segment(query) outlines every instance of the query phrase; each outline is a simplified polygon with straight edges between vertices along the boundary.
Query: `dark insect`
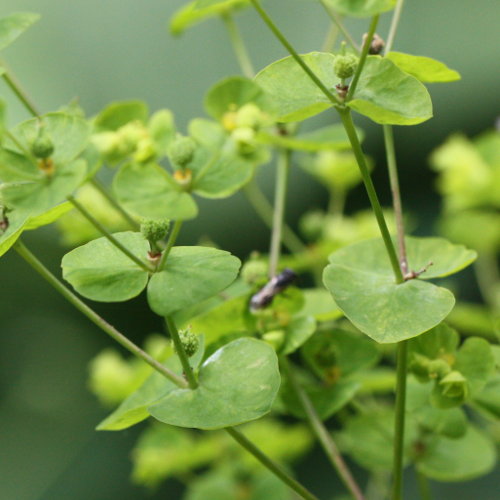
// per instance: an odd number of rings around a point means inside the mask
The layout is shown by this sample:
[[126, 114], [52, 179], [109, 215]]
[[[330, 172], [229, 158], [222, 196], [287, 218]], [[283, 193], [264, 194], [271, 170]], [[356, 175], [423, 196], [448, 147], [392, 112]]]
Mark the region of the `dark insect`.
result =
[[286, 267], [282, 272], [273, 277], [268, 283], [255, 294], [252, 297], [250, 301], [250, 309], [253, 311], [264, 308], [272, 303], [275, 296], [280, 293], [293, 283], [297, 277], [294, 271]]

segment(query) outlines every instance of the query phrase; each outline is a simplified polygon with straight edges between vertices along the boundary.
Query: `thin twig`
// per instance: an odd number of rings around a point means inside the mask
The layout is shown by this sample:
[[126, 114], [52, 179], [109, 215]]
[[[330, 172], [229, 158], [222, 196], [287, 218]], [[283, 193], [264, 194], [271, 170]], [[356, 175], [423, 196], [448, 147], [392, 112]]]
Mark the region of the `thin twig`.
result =
[[325, 0], [320, 0], [320, 2], [329, 16], [332, 21], [343, 35], [345, 39], [354, 50], [359, 54], [360, 48], [348, 31], [343, 25], [339, 16], [327, 4]]

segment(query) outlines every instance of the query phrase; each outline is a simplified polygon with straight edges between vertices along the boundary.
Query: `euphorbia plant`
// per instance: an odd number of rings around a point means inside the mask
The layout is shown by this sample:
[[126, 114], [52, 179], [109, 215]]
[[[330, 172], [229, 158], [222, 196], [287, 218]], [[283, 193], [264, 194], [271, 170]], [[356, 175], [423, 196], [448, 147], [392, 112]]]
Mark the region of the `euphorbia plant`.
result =
[[[152, 486], [165, 477], [213, 463], [212, 470], [189, 487], [188, 498], [221, 498], [221, 491], [236, 491], [243, 480], [254, 499], [264, 487], [286, 497], [283, 484], [305, 499], [317, 498], [275, 461], [301, 455], [309, 445], [310, 435], [300, 423], [283, 428], [278, 416], [287, 414], [306, 421], [353, 499], [368, 498], [341, 455], [342, 450], [371, 472], [372, 479], [391, 472], [393, 500], [401, 499], [403, 462], [415, 465], [424, 498], [429, 498], [427, 479], [458, 480], [485, 474], [496, 463], [493, 442], [461, 408], [464, 404], [493, 420], [500, 414], [498, 398], [488, 398], [498, 384], [499, 349], [483, 338], [471, 337], [461, 343], [459, 334], [445, 321], [456, 303], [452, 292], [429, 281], [456, 273], [476, 260], [476, 252], [442, 238], [405, 236], [392, 126], [416, 125], [432, 117], [432, 102], [424, 83], [458, 80], [458, 74], [436, 60], [392, 51], [402, 0], [319, 0], [344, 41], [323, 51], [299, 55], [257, 0], [196, 0], [179, 11], [170, 24], [175, 34], [208, 17], [220, 16], [226, 25], [244, 76], [229, 76], [209, 89], [204, 100], [209, 118], [195, 118], [181, 134], [170, 109], [149, 114], [147, 106], [140, 101], [114, 102], [89, 120], [77, 105], [41, 115], [4, 69], [2, 75], [34, 117], [3, 133], [0, 155], [1, 254], [12, 247], [81, 312], [149, 367], [107, 351], [92, 363], [91, 385], [103, 402], [120, 405], [98, 426], [99, 430], [123, 430], [152, 416], [158, 423], [146, 430], [135, 452], [135, 480]], [[224, 198], [242, 189], [272, 231], [269, 256], [252, 255], [240, 270], [241, 261], [227, 252], [207, 246], [175, 246], [184, 221], [197, 217], [196, 197]], [[145, 291], [152, 312], [163, 318], [168, 337], [153, 337], [143, 350], [111, 326], [47, 269], [20, 240], [21, 232], [57, 221], [66, 241], [79, 245], [62, 258], [62, 276], [80, 296], [99, 302], [126, 302]], [[301, 223], [307, 244], [284, 223], [288, 174], [294, 159], [326, 187], [331, 197], [329, 213], [306, 214]], [[233, 18], [234, 10], [252, 6], [290, 55], [255, 73]], [[362, 131], [353, 126], [353, 110], [383, 126], [394, 213], [383, 212], [370, 173], [371, 163], [361, 148]], [[212, 445], [225, 439], [210, 433], [202, 436], [178, 429], [223, 430], [276, 477], [264, 475], [229, 446], [226, 457]], [[0, 48], [10, 43], [37, 18], [32, 14], [14, 14], [0, 21]], [[348, 218], [342, 211], [348, 191], [362, 180], [373, 211]], [[272, 207], [255, 182], [255, 171], [272, 160], [276, 158], [276, 193]], [[341, 16], [372, 17], [363, 40], [357, 43], [341, 23]], [[330, 109], [338, 123], [304, 134], [299, 131], [301, 122]], [[376, 33], [379, 16], [395, 8], [386, 44]], [[97, 179], [101, 168], [115, 169], [111, 191]], [[186, 447], [193, 451], [176, 463], [167, 456]], [[316, 282], [313, 288], [296, 287], [308, 277]], [[334, 417], [339, 425], [333, 437], [328, 425]], [[287, 432], [296, 437], [296, 445], [286, 445]], [[275, 420], [256, 421], [270, 412]], [[282, 256], [282, 242], [292, 252]], [[235, 426], [254, 421], [241, 430]]]

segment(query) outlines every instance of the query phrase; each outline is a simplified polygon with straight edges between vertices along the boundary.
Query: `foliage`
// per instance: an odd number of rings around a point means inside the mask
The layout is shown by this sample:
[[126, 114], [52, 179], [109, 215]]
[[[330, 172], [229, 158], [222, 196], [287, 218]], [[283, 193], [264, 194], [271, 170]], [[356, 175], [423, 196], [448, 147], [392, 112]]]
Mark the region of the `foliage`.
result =
[[[255, 75], [226, 77], [209, 89], [203, 102], [208, 117], [193, 118], [182, 133], [176, 126], [174, 112], [165, 108], [150, 115], [147, 104], [136, 100], [113, 102], [89, 119], [77, 105], [39, 116], [19, 90], [18, 95], [34, 117], [9, 129], [3, 124], [0, 154], [0, 256], [13, 247], [84, 314], [149, 366], [108, 349], [92, 360], [89, 387], [103, 403], [116, 409], [96, 427], [100, 430], [122, 430], [150, 418], [133, 452], [133, 481], [152, 488], [169, 477], [184, 478], [193, 471], [198, 476], [186, 486], [186, 500], [204, 498], [291, 499], [288, 485], [304, 498], [312, 498], [285, 471], [278, 472], [254, 445], [275, 460], [290, 462], [305, 455], [313, 440], [302, 420], [306, 420], [354, 496], [361, 499], [349, 483], [350, 474], [331, 439], [360, 466], [375, 474], [392, 470], [400, 479], [402, 463], [416, 468], [423, 476], [440, 481], [461, 481], [487, 474], [496, 464], [494, 436], [483, 422], [498, 422], [500, 412], [499, 285], [495, 277], [499, 246], [500, 134], [492, 130], [472, 140], [456, 134], [430, 156], [445, 207], [437, 225], [446, 238], [405, 236], [401, 213], [395, 197], [394, 214], [381, 208], [370, 178], [371, 161], [362, 150], [363, 131], [352, 126], [351, 111], [384, 125], [389, 165], [391, 169], [390, 125], [415, 125], [432, 118], [432, 101], [424, 84], [459, 80], [459, 74], [437, 60], [388, 50], [386, 55], [368, 55], [368, 45], [359, 53], [355, 46], [298, 55], [256, 0], [197, 0], [184, 5], [169, 24], [175, 35], [204, 20], [218, 16], [231, 23], [234, 11], [253, 5], [291, 54], [270, 64]], [[256, 186], [255, 173], [276, 155], [277, 159], [277, 192], [273, 211], [264, 197], [255, 203], [257, 212], [273, 225], [270, 255], [252, 256], [244, 263], [224, 250], [207, 246], [175, 246], [183, 222], [198, 216], [197, 198], [219, 199]], [[79, 295], [97, 302], [125, 302], [145, 292], [151, 311], [165, 320], [169, 338], [156, 336], [142, 349], [127, 340], [52, 276], [20, 242], [23, 232], [56, 222], [69, 249], [62, 259], [62, 277]], [[300, 220], [301, 238], [283, 224], [287, 175], [292, 159], [324, 187], [331, 199], [327, 212], [305, 213]], [[433, 280], [451, 276], [474, 263], [485, 305], [457, 303], [453, 292]], [[362, 18], [373, 16], [368, 43], [373, 35], [379, 14], [394, 9], [396, 0], [324, 1], [334, 13]], [[19, 13], [0, 19], [0, 49], [8, 45], [37, 19], [35, 14]], [[362, 181], [372, 203], [372, 212], [344, 213], [345, 197]], [[304, 120], [326, 111], [338, 111], [340, 122], [306, 132], [298, 130]], [[404, 406], [399, 388], [395, 407], [392, 394], [395, 377], [404, 385], [408, 372], [407, 420], [403, 437]], [[255, 457], [251, 459], [224, 432], [201, 433], [195, 430], [225, 430]], [[110, 191], [98, 181], [99, 176], [113, 177]], [[408, 346], [408, 371], [399, 356]], [[280, 254], [281, 239], [293, 252]], [[243, 423], [244, 438], [232, 427]], [[263, 473], [255, 458], [269, 469]]]

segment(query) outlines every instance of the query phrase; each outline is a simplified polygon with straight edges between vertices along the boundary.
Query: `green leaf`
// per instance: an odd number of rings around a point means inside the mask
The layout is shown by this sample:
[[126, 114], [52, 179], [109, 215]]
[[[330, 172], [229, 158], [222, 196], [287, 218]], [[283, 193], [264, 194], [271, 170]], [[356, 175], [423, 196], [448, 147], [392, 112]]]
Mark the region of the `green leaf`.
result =
[[227, 252], [213, 248], [192, 246], [194, 247], [174, 247], [169, 254], [167, 263], [162, 271], [154, 273], [148, 286], [148, 301], [152, 310], [163, 317], [172, 313], [191, 306], [220, 292], [232, 283], [236, 277], [241, 264], [239, 260]]
[[253, 103], [263, 111], [270, 111], [272, 106], [269, 98], [258, 84], [251, 80], [240, 76], [233, 76], [225, 79], [211, 87], [206, 95], [204, 103], [207, 113], [217, 120], [222, 120], [225, 114], [229, 112], [234, 112], [246, 104]]
[[[293, 58], [289, 56], [271, 64], [258, 73], [255, 80], [258, 84], [273, 101], [278, 115], [277, 120], [283, 122], [300, 121], [315, 115], [331, 107], [333, 104], [309, 77]], [[336, 84], [341, 82], [334, 72], [334, 55], [330, 53], [313, 52], [301, 56], [305, 62], [328, 89], [333, 91]]]
[[7, 214], [8, 227], [4, 230], [0, 230], [0, 256], [4, 255], [16, 242], [21, 235], [25, 228], [28, 219], [28, 215], [24, 212], [24, 213], [15, 211], [11, 214]]
[[96, 116], [93, 121], [96, 131], [115, 131], [130, 122], [136, 120], [144, 123], [146, 121], [148, 114], [148, 106], [142, 101], [138, 101], [132, 100], [130, 101], [119, 101], [111, 103]]
[[347, 104], [350, 108], [380, 124], [405, 125], [414, 125], [427, 120], [432, 117], [432, 103], [428, 92], [424, 85], [415, 78], [402, 71], [390, 60], [377, 56], [368, 56], [353, 97]]
[[443, 63], [431, 58], [422, 56], [418, 56], [397, 52], [390, 52], [384, 56], [394, 62], [399, 69], [413, 76], [422, 82], [430, 83], [437, 82], [448, 82], [460, 80], [460, 74], [456, 71], [449, 68]]
[[484, 339], [473, 337], [469, 337], [463, 344], [458, 352], [454, 369], [459, 371], [467, 380], [472, 397], [477, 393], [482, 390], [489, 378], [493, 374], [495, 366], [495, 361], [490, 344]]
[[336, 11], [341, 14], [356, 17], [370, 17], [393, 9], [396, 4], [396, 0], [326, 0], [326, 3]]
[[[386, 409], [373, 409], [368, 412], [355, 416], [348, 421], [344, 429], [337, 436], [339, 446], [362, 466], [370, 470], [392, 470], [393, 464], [394, 418], [394, 412]], [[417, 436], [415, 422], [411, 419], [407, 419], [404, 437], [404, 453], [405, 463], [413, 454], [413, 443]]]
[[441, 481], [460, 481], [469, 480], [484, 475], [494, 468], [496, 460], [496, 451], [492, 440], [474, 427], [469, 426], [467, 432], [462, 438], [456, 439], [437, 437], [428, 443], [422, 456], [417, 462], [417, 469], [429, 478]]
[[46, 173], [25, 157], [13, 151], [2, 149], [0, 153], [0, 180], [4, 182], [0, 186], [1, 197], [8, 206], [32, 213], [41, 213], [51, 208], [65, 200], [67, 196], [73, 193], [86, 177], [87, 169], [87, 163], [82, 159], [78, 159], [60, 166], [56, 166], [53, 173]]
[[431, 406], [430, 401], [433, 383], [419, 383], [414, 378], [409, 378], [407, 388], [407, 410], [415, 419], [420, 426], [427, 431], [452, 438], [460, 438], [466, 433], [468, 422], [464, 411], [459, 408], [442, 409]]
[[350, 332], [336, 328], [329, 331], [319, 331], [309, 340], [305, 343], [301, 351], [307, 363], [320, 379], [334, 381], [341, 377], [348, 376], [357, 371], [369, 368], [376, 363], [379, 358], [379, 352], [376, 344], [358, 333]]
[[[320, 151], [343, 150], [352, 148], [343, 126], [339, 124], [335, 124], [317, 129], [311, 132], [303, 133], [296, 136], [285, 136], [277, 134], [273, 134], [264, 131], [259, 133], [258, 137], [260, 142], [299, 151], [314, 152]], [[358, 136], [362, 141], [363, 135], [362, 129], [356, 128]]]
[[[64, 165], [75, 159], [84, 150], [88, 143], [90, 135], [90, 127], [84, 119], [73, 114], [54, 112], [42, 116], [41, 119], [45, 133], [49, 136], [54, 146], [54, 151], [50, 159], [55, 163], [56, 167]], [[30, 150], [32, 144], [39, 134], [40, 122], [39, 118], [34, 118], [17, 125], [12, 131], [12, 133], [25, 150]], [[22, 150], [18, 150], [17, 145], [13, 147], [9, 144], [12, 149], [22, 153]]]
[[325, 321], [337, 319], [343, 315], [342, 311], [338, 307], [335, 303], [330, 293], [326, 290], [322, 288], [314, 289], [303, 289], [302, 292], [304, 300], [304, 304], [300, 312], [301, 315], [312, 315], [317, 321]]
[[260, 417], [269, 412], [280, 385], [280, 378], [276, 354], [270, 346], [263, 342], [248, 338], [240, 338], [226, 345], [217, 351], [203, 363], [199, 372], [198, 389], [176, 389], [147, 409], [152, 416], [165, 423], [182, 427], [190, 427], [202, 429], [216, 429], [240, 424]]
[[490, 418], [497, 422], [500, 417], [500, 374], [497, 374], [490, 379], [479, 393], [474, 396], [474, 407], [484, 413]]
[[29, 216], [29, 213], [18, 211], [8, 212], [6, 216], [8, 225], [7, 229], [3, 231], [0, 228], [0, 256], [4, 254], [10, 249], [25, 230], [32, 230], [42, 226], [49, 225], [67, 212], [72, 209], [71, 204], [66, 202], [55, 207], [37, 216]]
[[[322, 420], [326, 420], [343, 408], [355, 395], [361, 386], [358, 382], [343, 380], [329, 386], [314, 384], [303, 384], [302, 387], [308, 396], [318, 415]], [[281, 393], [281, 397], [286, 406], [287, 410], [296, 417], [301, 418], [306, 418], [306, 415], [298, 398], [293, 390], [286, 383]]]
[[0, 50], [4, 49], [14, 41], [27, 29], [33, 24], [39, 20], [40, 16], [39, 14], [26, 12], [17, 12], [0, 19]]
[[[120, 430], [125, 429], [148, 418], [150, 415], [147, 409], [150, 405], [159, 400], [167, 394], [177, 389], [178, 386], [168, 379], [161, 373], [153, 371], [140, 387], [126, 398], [115, 411], [108, 416], [97, 426], [97, 430]], [[172, 371], [182, 376], [183, 369], [179, 359], [171, 350], [164, 356], [169, 358], [163, 364]], [[204, 351], [204, 345], [203, 336], [200, 336], [200, 348], [189, 361], [192, 368], [196, 369], [200, 363], [202, 359]]]
[[228, 11], [248, 5], [248, 0], [208, 0], [203, 2], [195, 0], [185, 6], [179, 9], [170, 20], [170, 30], [173, 35], [180, 35], [188, 28], [209, 18], [218, 16]]
[[[116, 302], [129, 300], [142, 292], [148, 282], [148, 272], [141, 268], [107, 239], [102, 237], [77, 248], [66, 254], [62, 260], [63, 278], [69, 282], [77, 292], [85, 297], [96, 301], [107, 302]], [[122, 244], [140, 259], [146, 262], [149, 249], [149, 244], [140, 233], [123, 232], [112, 235]]]
[[129, 211], [133, 214], [142, 217], [156, 219], [166, 219], [183, 220], [190, 219], [196, 216], [198, 212], [197, 206], [191, 195], [183, 191], [163, 168], [154, 163], [140, 164], [129, 163], [120, 168], [113, 181], [113, 191], [119, 202]]
[[158, 111], [152, 115], [148, 123], [148, 130], [156, 146], [159, 157], [165, 156], [171, 143], [175, 137], [176, 133], [176, 129], [173, 114], [170, 110], [164, 109]]
[[217, 152], [208, 154], [208, 150], [204, 150], [204, 154], [199, 156], [190, 166], [194, 173], [194, 179], [192, 188], [195, 194], [208, 198], [222, 198], [230, 196], [251, 179], [255, 169], [255, 165], [251, 162], [235, 155], [221, 155]]
[[316, 329], [316, 320], [311, 316], [302, 316], [293, 319], [286, 327], [285, 332], [285, 340], [283, 345], [280, 350], [280, 354], [285, 355], [290, 354], [296, 350], [313, 335]]
[[409, 342], [410, 353], [418, 353], [431, 359], [448, 358], [452, 364], [455, 359], [455, 355], [460, 339], [459, 334], [445, 323], [442, 323]]
[[[419, 279], [408, 280], [401, 284], [396, 284], [391, 266], [382, 239], [375, 239], [360, 242], [343, 248], [330, 256], [330, 265], [324, 270], [324, 282], [337, 304], [352, 323], [369, 336], [380, 343], [396, 342], [416, 336], [439, 324], [450, 312], [454, 304], [454, 297], [449, 291]], [[412, 269], [422, 269], [432, 261], [434, 266], [420, 277], [431, 278], [445, 276], [462, 268], [470, 262], [473, 256], [461, 246], [456, 247], [445, 240], [437, 238], [418, 238], [406, 237], [409, 263]]]

